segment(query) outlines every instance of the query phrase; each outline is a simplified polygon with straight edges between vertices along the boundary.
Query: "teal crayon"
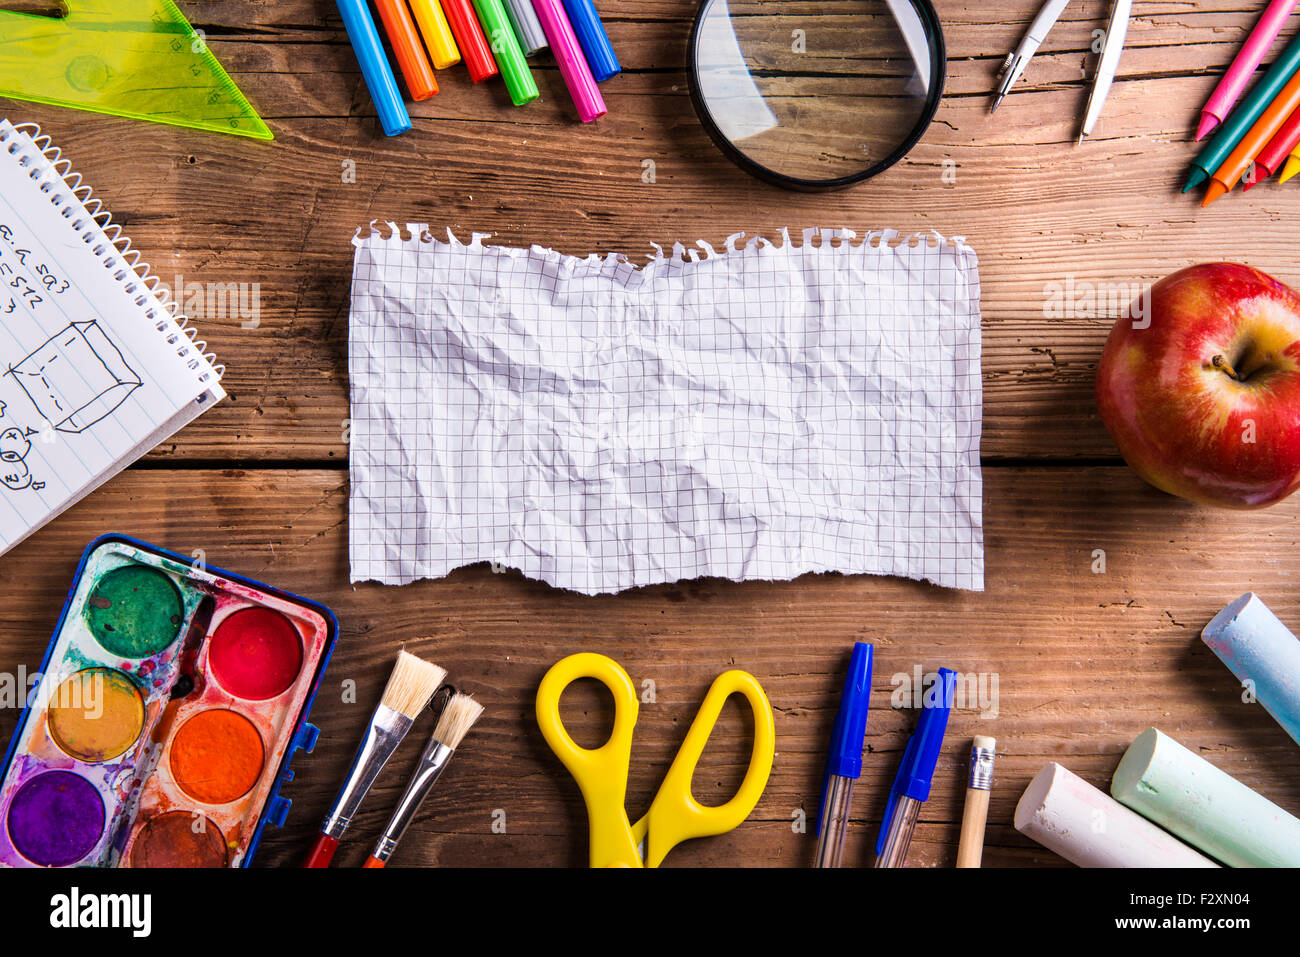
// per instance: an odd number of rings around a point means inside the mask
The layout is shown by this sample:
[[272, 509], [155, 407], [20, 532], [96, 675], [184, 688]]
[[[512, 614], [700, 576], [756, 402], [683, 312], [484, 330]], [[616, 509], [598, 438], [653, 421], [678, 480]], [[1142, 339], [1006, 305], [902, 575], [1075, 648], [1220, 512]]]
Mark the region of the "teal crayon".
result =
[[1215, 135], [1197, 155], [1182, 191], [1185, 193], [1207, 180], [1220, 166], [1300, 67], [1300, 33], [1288, 45], [1262, 78], [1231, 113]]

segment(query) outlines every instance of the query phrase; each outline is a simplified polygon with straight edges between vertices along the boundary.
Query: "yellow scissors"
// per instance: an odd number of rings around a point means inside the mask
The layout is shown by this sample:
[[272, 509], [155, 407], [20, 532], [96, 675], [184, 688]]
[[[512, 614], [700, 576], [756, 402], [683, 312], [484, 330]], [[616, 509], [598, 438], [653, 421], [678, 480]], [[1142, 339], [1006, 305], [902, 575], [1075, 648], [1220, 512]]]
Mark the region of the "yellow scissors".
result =
[[[612, 659], [596, 653], [578, 653], [555, 663], [541, 681], [536, 698], [536, 716], [545, 741], [577, 781], [587, 806], [590, 834], [590, 867], [657, 867], [672, 848], [685, 840], [725, 833], [740, 825], [753, 810], [766, 787], [774, 757], [775, 741], [773, 711], [763, 688], [751, 674], [737, 669], [725, 672], [714, 680], [646, 815], [632, 824], [625, 809], [633, 730], [638, 714], [638, 696], [628, 673]], [[734, 693], [745, 697], [753, 711], [754, 739], [748, 768], [736, 795], [720, 806], [698, 804], [691, 792], [692, 777], [726, 699]], [[598, 749], [578, 747], [561, 723], [559, 700], [567, 686], [581, 678], [594, 678], [608, 687], [616, 703], [611, 737]]]

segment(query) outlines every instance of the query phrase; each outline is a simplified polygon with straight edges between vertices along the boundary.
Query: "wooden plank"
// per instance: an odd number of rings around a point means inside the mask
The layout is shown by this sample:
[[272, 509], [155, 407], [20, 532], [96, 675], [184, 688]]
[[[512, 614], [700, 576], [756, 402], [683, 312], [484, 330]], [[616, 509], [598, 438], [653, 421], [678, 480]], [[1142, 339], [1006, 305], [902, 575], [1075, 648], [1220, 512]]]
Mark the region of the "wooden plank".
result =
[[[585, 820], [576, 788], [540, 740], [531, 712], [535, 685], [551, 662], [578, 649], [609, 653], [639, 682], [652, 680], [656, 701], [642, 706], [629, 804], [644, 808], [711, 679], [729, 666], [747, 668], [762, 680], [776, 710], [779, 752], [769, 787], [751, 822], [731, 835], [683, 847], [668, 860], [671, 865], [807, 865], [812, 838], [792, 832], [797, 814], [816, 815], [821, 764], [848, 644], [856, 638], [877, 644], [864, 777], [857, 792], [847, 857], [865, 864], [912, 716], [890, 706], [897, 676], [944, 665], [997, 681], [997, 718], [968, 705], [955, 714], [911, 862], [952, 866], [970, 735], [995, 734], [1000, 748], [987, 858], [989, 865], [1058, 863], [1010, 828], [1015, 801], [1036, 770], [1056, 759], [1102, 788], [1126, 744], [1152, 723], [1291, 811], [1300, 811], [1300, 776], [1293, 742], [1258, 706], [1242, 704], [1234, 678], [1198, 640], [1199, 628], [1228, 600], [1253, 587], [1283, 620], [1299, 626], [1300, 501], [1230, 518], [1148, 489], [1125, 468], [989, 468], [986, 473], [987, 592], [964, 594], [897, 579], [827, 575], [776, 583], [699, 580], [589, 599], [475, 565], [441, 580], [397, 588], [349, 584], [346, 563], [346, 477], [338, 470], [131, 470], [25, 543], [0, 563], [0, 670], [38, 665], [82, 547], [105, 529], [124, 531], [323, 601], [338, 612], [344, 632], [313, 715], [323, 732], [315, 755], [300, 758], [287, 793], [295, 803], [288, 828], [268, 834], [262, 864], [295, 864], [331, 798], [397, 648], [403, 644], [448, 666], [454, 682], [478, 695], [489, 709], [399, 853], [401, 864], [583, 864]], [[701, 800], [722, 800], [738, 780], [747, 746], [745, 721], [730, 705], [695, 783]], [[386, 818], [418, 749], [408, 742], [362, 812], [339, 863], [356, 865]], [[576, 688], [566, 700], [566, 720], [581, 743], [596, 744], [608, 709], [592, 688]], [[0, 711], [0, 735], [9, 736], [17, 715]], [[491, 830], [497, 809], [505, 811], [505, 834]], [[1094, 573], [1096, 548], [1105, 551], [1105, 573]], [[355, 703], [344, 703], [348, 682], [355, 682]]]
[[[984, 111], [1000, 54], [1014, 43], [1035, 4], [1009, 0], [973, 10], [950, 1], [941, 5], [951, 56], [947, 97], [926, 137], [903, 163], [876, 179], [846, 192], [808, 197], [761, 186], [734, 168], [710, 143], [690, 110], [680, 63], [693, 3], [665, 0], [647, 7], [610, 4], [609, 21], [630, 71], [605, 86], [612, 113], [595, 126], [579, 128], [555, 70], [539, 70], [544, 100], [520, 111], [505, 105], [499, 83], [474, 87], [455, 70], [444, 74], [444, 94], [416, 106], [417, 130], [393, 141], [377, 134], [371, 108], [332, 6], [298, 1], [281, 3], [198, 3], [186, 6], [278, 134], [272, 146], [26, 104], [6, 104], [10, 117], [41, 122], [107, 202], [165, 281], [203, 284], [196, 324], [227, 367], [231, 398], [152, 454], [165, 462], [330, 462], [345, 458], [347, 296], [353, 231], [373, 219], [425, 222], [514, 244], [541, 243], [575, 254], [614, 249], [638, 256], [661, 243], [829, 224], [965, 235], [980, 255], [983, 287], [985, 403], [984, 455], [988, 458], [1095, 458], [1115, 455], [1092, 405], [1092, 375], [1109, 322], [1086, 314], [1047, 316], [1049, 290], [1070, 281], [1134, 289], [1190, 262], [1241, 259], [1295, 282], [1283, 225], [1300, 217], [1300, 191], [1270, 185], [1202, 210], [1175, 190], [1193, 150], [1188, 131], [1216, 78], [1208, 65], [1227, 62], [1254, 12], [1189, 9], [1179, 4], [1145, 5], [1131, 28], [1123, 69], [1095, 136], [1080, 148], [1072, 142], [1086, 95], [1084, 50], [1106, 7], [1098, 1], [1074, 8], [1018, 90], [992, 118]], [[260, 323], [253, 329], [220, 289], [230, 283], [259, 286]], [[355, 163], [356, 183], [343, 183], [344, 163]], [[647, 160], [655, 163], [655, 182], [642, 182]]]

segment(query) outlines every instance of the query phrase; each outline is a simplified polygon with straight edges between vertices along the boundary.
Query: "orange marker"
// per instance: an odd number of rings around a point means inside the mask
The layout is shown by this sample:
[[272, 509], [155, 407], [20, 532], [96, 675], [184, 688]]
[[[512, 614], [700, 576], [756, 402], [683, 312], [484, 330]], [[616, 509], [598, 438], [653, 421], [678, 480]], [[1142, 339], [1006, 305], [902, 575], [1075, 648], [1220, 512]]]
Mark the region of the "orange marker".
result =
[[1209, 185], [1202, 205], [1207, 206], [1231, 190], [1237, 183], [1272, 137], [1279, 131], [1289, 117], [1300, 105], [1300, 72], [1296, 72], [1216, 171]]
[[438, 87], [412, 17], [405, 0], [375, 0], [391, 45], [411, 95], [417, 101], [428, 99], [438, 92]]

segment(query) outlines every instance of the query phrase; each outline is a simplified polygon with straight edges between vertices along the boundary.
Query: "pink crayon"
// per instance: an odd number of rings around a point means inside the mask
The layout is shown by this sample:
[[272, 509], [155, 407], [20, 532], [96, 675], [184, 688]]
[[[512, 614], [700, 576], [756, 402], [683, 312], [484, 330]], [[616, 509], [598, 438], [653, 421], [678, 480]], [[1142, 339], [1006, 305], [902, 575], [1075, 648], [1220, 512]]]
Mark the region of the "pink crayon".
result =
[[582, 123], [591, 122], [608, 112], [605, 103], [560, 0], [533, 0], [533, 5]]
[[1223, 121], [1228, 115], [1271, 46], [1296, 4], [1297, 0], [1272, 0], [1202, 110], [1196, 138], [1198, 142]]

